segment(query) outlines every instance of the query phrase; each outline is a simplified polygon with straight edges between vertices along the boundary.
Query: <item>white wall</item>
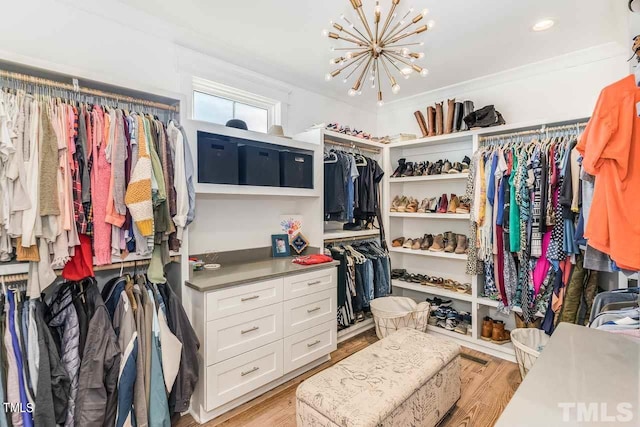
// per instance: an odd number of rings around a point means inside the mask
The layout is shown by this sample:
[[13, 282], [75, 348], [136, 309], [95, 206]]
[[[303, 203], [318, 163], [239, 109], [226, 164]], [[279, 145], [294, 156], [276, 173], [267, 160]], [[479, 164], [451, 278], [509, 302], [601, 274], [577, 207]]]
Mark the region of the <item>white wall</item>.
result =
[[628, 72], [626, 48], [614, 43], [610, 43], [548, 60], [421, 94], [390, 103], [384, 106], [378, 116], [378, 128], [381, 134], [395, 134], [401, 132], [409, 132], [421, 136], [420, 131], [413, 114], [416, 110], [425, 111], [427, 106], [452, 98], [459, 100], [473, 100], [477, 109], [492, 103], [502, 113], [507, 123], [512, 124], [540, 121], [552, 122], [590, 116], [600, 91], [606, 86], [625, 76]]

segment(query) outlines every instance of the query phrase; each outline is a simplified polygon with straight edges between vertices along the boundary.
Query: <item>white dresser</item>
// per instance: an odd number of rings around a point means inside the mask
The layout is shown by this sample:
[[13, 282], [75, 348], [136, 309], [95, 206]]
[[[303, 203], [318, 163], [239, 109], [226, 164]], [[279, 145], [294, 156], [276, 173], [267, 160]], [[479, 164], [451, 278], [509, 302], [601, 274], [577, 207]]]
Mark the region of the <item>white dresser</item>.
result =
[[191, 411], [198, 422], [203, 423], [236, 407], [328, 360], [329, 354], [337, 348], [336, 338], [337, 278], [336, 268], [332, 263], [325, 266], [314, 266], [310, 271], [300, 268], [279, 277], [258, 280], [202, 292], [191, 292], [193, 315], [192, 321], [201, 340], [200, 354], [201, 358], [200, 379], [192, 400]]

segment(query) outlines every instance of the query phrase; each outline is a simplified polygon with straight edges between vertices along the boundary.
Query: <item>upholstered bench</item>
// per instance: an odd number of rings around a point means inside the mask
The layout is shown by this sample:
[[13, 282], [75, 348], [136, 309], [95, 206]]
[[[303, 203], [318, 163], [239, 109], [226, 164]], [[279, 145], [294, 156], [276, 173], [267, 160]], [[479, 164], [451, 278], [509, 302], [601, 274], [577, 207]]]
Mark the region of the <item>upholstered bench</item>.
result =
[[297, 389], [296, 413], [298, 427], [310, 427], [435, 426], [452, 408], [460, 397], [460, 376], [459, 347], [455, 342], [411, 329], [402, 329], [306, 380]]

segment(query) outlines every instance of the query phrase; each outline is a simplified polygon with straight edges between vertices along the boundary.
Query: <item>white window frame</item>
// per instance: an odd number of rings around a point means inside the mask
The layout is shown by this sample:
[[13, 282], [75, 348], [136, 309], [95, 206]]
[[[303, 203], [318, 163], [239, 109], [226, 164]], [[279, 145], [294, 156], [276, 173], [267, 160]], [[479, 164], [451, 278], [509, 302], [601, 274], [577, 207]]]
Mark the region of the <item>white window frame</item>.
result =
[[[276, 100], [212, 81], [197, 77], [193, 77], [192, 92], [191, 96], [192, 100], [191, 106], [192, 114], [192, 119], [196, 119], [194, 114], [195, 110], [194, 101], [195, 97], [193, 93], [198, 92], [226, 99], [232, 101], [267, 110], [267, 129], [276, 124], [281, 124], [282, 104], [280, 101]], [[235, 114], [235, 103], [234, 105], [234, 116]]]

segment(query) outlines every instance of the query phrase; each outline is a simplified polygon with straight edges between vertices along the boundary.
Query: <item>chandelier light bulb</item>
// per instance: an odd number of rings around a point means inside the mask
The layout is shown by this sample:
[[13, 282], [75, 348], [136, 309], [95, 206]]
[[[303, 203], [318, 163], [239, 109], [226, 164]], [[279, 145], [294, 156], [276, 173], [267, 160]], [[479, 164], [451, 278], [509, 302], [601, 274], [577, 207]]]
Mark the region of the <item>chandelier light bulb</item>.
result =
[[354, 97], [357, 93], [357, 91], [352, 88], [348, 90], [348, 95], [352, 97]]
[[380, 100], [377, 102], [378, 107], [382, 107], [384, 105], [384, 101]]
[[421, 12], [423, 17], [427, 15], [428, 13], [429, 15], [429, 9], [426, 9], [426, 8], [421, 11], [423, 12]]
[[401, 49], [401, 54], [403, 57], [407, 57], [408, 56], [410, 52], [408, 48], [407, 49], [406, 47]]
[[414, 8], [412, 7], [410, 8], [409, 9], [409, 14], [412, 14], [414, 12]]
[[405, 23], [404, 19], [403, 21], [402, 19], [399, 24], [401, 25], [399, 26], [403, 26]]
[[330, 32], [326, 29], [323, 29], [321, 33], [323, 37], [328, 37], [329, 33]]
[[436, 24], [434, 20], [430, 20], [427, 22], [427, 26], [429, 30], [430, 29], [434, 28]]
[[413, 68], [409, 67], [405, 67], [401, 69], [401, 73], [405, 76], [408, 76], [414, 72]]
[[347, 78], [344, 78], [342, 82], [345, 84], [348, 82]]
[[400, 85], [396, 84], [395, 83], [392, 87], [392, 93], [394, 94], [398, 94], [400, 90]]
[[353, 58], [353, 53], [351, 52], [347, 52], [345, 56], [347, 60], [349, 60]]
[[333, 76], [329, 73], [328, 72], [325, 76], [325, 81], [329, 81], [332, 80]]
[[420, 71], [420, 75], [423, 77], [429, 76], [428, 75], [429, 73], [428, 69], [424, 68]]
[[362, 91], [361, 90], [357, 92], [357, 95], [362, 95]]
[[418, 55], [418, 59], [420, 59], [424, 58], [425, 54], [423, 52], [419, 52]]

